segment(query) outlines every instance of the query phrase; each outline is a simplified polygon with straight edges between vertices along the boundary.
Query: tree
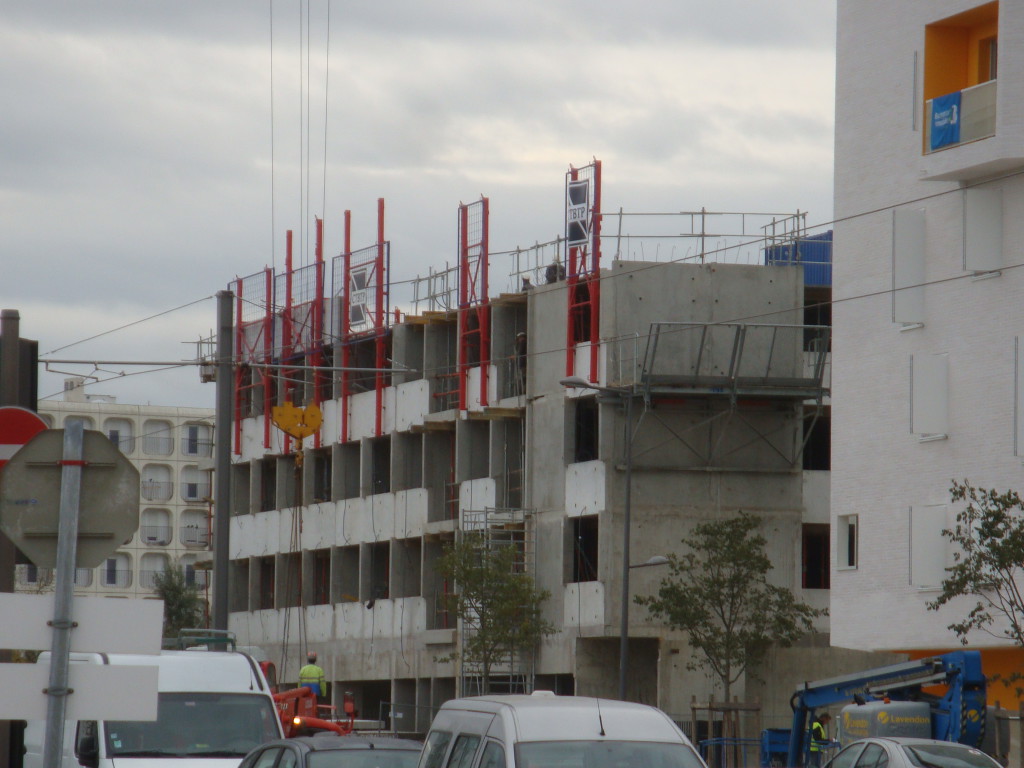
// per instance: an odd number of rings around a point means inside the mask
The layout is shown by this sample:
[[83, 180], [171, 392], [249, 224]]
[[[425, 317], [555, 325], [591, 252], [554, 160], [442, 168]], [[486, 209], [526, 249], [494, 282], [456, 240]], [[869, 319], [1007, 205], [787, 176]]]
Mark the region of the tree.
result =
[[737, 517], [700, 524], [681, 542], [690, 550], [680, 556], [668, 555], [670, 574], [662, 580], [655, 596], [636, 596], [635, 601], [666, 622], [670, 628], [687, 631], [689, 644], [697, 653], [687, 667], [692, 670], [702, 669], [721, 683], [725, 700], [730, 698], [732, 685], [746, 672], [753, 672], [773, 645], [787, 647], [812, 629], [812, 619], [828, 613], [797, 601], [789, 589], [769, 584], [766, 578], [772, 566], [765, 552], [766, 540], [758, 531], [761, 519], [741, 511]]
[[187, 581], [184, 570], [176, 568], [170, 568], [154, 576], [154, 592], [164, 603], [163, 637], [176, 637], [181, 629], [198, 627], [204, 618], [204, 600], [195, 584]]
[[[455, 592], [448, 596], [448, 606], [464, 624], [474, 628], [463, 637], [462, 663], [478, 664], [482, 668], [483, 692], [489, 692], [491, 671], [496, 664], [520, 651], [534, 647], [543, 637], [556, 631], [554, 626], [541, 618], [541, 606], [550, 596], [549, 591], [537, 589], [531, 576], [523, 571], [520, 565], [520, 552], [515, 545], [488, 545], [482, 533], [466, 532], [457, 542], [447, 547], [438, 562], [438, 571], [442, 576], [455, 584]], [[458, 654], [453, 653], [444, 660], [456, 658]]]
[[953, 528], [941, 531], [955, 546], [952, 567], [945, 569], [948, 575], [942, 582], [940, 595], [927, 606], [931, 610], [938, 610], [956, 598], [970, 597], [975, 599], [975, 604], [965, 617], [948, 625], [963, 644], [967, 644], [969, 634], [976, 630], [1000, 639], [1008, 640], [1018, 646], [1024, 646], [1024, 601], [1020, 587], [1024, 558], [1024, 503], [1016, 491], [998, 492], [994, 490], [973, 487], [966, 480], [962, 483], [954, 481], [950, 491], [953, 502], [967, 502], [967, 507], [958, 513]]

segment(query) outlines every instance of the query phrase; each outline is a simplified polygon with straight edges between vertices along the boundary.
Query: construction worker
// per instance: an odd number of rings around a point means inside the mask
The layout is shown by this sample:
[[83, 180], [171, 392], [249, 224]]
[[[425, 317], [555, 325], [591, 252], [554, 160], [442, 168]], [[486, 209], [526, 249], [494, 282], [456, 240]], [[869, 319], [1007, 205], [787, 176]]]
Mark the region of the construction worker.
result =
[[815, 718], [811, 726], [809, 752], [810, 760], [809, 764], [810, 768], [820, 768], [822, 761], [822, 757], [823, 753], [830, 745], [828, 734], [828, 724], [831, 719], [830, 713], [825, 712]]
[[307, 664], [300, 669], [299, 676], [299, 686], [309, 688], [313, 691], [319, 701], [326, 693], [325, 675], [323, 669], [317, 665], [317, 655], [314, 651], [307, 652]]

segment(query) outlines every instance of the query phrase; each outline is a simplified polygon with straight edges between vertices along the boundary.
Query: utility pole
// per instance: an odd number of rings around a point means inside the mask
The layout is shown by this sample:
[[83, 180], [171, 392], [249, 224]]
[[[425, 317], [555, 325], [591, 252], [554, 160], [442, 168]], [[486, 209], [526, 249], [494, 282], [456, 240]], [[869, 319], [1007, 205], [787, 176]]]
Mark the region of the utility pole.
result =
[[213, 629], [226, 630], [228, 626], [230, 505], [231, 431], [233, 375], [232, 314], [234, 295], [231, 291], [223, 290], [217, 293], [218, 320], [216, 342], [217, 368], [216, 383], [214, 479], [214, 580], [212, 620]]
[[[38, 383], [38, 342], [20, 338], [20, 313], [13, 309], [2, 309], [0, 313], [0, 406], [20, 406], [33, 411], [37, 411]], [[21, 733], [13, 734], [11, 721], [0, 720], [0, 768], [20, 768], [22, 764], [22, 742]], [[14, 578], [16, 558], [16, 547], [4, 534], [0, 532], [0, 592], [14, 593]], [[10, 651], [1, 651], [0, 661], [10, 661]]]

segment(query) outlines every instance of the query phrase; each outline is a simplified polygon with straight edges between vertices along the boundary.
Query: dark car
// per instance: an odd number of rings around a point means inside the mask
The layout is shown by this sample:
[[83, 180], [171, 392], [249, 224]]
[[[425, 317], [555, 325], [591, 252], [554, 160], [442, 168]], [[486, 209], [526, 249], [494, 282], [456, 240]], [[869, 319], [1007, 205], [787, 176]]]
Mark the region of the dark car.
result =
[[421, 743], [413, 740], [379, 736], [339, 735], [328, 733], [267, 742], [250, 752], [241, 763], [239, 768], [416, 768], [422, 747]]
[[895, 737], [873, 737], [859, 740], [851, 743], [840, 751], [826, 764], [826, 768], [1002, 768], [996, 761], [978, 749], [958, 743], [917, 738]]

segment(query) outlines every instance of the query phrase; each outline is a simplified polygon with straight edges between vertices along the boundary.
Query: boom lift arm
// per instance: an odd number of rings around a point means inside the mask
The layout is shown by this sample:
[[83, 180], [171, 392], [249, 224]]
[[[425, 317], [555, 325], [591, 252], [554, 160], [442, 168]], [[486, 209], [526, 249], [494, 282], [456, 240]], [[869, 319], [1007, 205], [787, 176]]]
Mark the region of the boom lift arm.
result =
[[[931, 707], [932, 738], [980, 746], [984, 735], [986, 698], [986, 680], [981, 669], [981, 657], [978, 651], [966, 650], [953, 652], [873, 669], [864, 672], [806, 683], [795, 691], [791, 700], [793, 719], [786, 765], [802, 766], [805, 751], [809, 717], [816, 709], [839, 703], [854, 703], [880, 699], [928, 701]], [[922, 687], [945, 684], [947, 691], [943, 696], [933, 696], [922, 692]]]

